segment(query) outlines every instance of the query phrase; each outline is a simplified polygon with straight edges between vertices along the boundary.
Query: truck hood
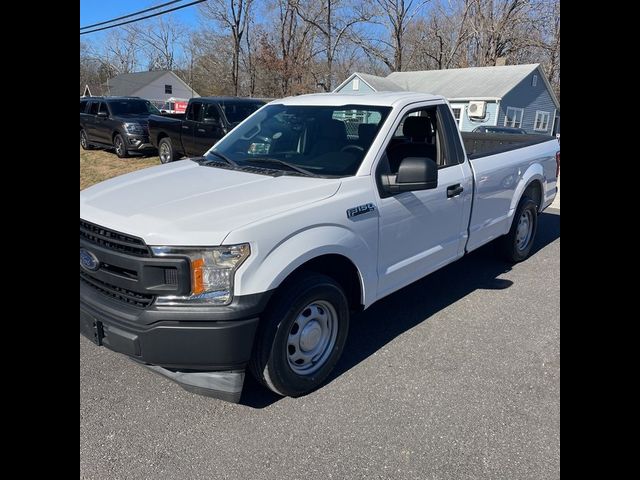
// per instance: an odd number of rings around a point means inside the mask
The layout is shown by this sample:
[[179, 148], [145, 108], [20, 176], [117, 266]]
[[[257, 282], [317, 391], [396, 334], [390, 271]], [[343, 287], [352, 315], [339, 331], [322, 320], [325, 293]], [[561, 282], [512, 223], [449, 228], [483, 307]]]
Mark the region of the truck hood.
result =
[[341, 183], [339, 179], [325, 179], [284, 175], [275, 177], [200, 165], [190, 160], [186, 160], [158, 166], [114, 178], [93, 186], [80, 192], [80, 218], [87, 221], [118, 231], [143, 238], [148, 245], [195, 246], [220, 245], [228, 234], [239, 227], [273, 215], [330, 197], [336, 193]]

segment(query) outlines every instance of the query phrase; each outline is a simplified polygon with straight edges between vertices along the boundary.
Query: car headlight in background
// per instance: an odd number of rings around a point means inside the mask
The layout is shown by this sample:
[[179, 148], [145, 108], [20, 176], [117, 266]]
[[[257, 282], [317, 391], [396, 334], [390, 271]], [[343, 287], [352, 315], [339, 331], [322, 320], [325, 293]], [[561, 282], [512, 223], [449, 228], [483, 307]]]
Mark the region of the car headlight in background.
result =
[[132, 134], [142, 135], [146, 134], [146, 130], [144, 126], [138, 123], [124, 123], [124, 127], [127, 132], [127, 133]]
[[233, 294], [234, 274], [250, 254], [250, 245], [244, 244], [206, 248], [192, 247], [150, 247], [155, 256], [185, 256], [189, 258], [191, 269], [191, 294], [187, 296], [172, 296], [158, 297], [156, 303], [160, 305], [174, 305], [178, 304], [199, 305], [227, 305], [232, 302]]

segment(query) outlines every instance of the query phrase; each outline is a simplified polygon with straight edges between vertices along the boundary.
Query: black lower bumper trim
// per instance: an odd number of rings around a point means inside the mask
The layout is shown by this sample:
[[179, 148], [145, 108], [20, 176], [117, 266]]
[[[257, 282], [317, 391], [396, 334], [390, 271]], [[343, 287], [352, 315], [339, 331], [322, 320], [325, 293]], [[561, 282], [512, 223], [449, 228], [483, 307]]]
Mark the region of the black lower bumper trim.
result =
[[156, 366], [150, 365], [144, 365], [149, 369], [177, 383], [186, 390], [190, 392], [223, 400], [234, 403], [238, 403], [241, 396], [245, 375], [245, 370], [213, 372], [187, 372], [173, 371]]

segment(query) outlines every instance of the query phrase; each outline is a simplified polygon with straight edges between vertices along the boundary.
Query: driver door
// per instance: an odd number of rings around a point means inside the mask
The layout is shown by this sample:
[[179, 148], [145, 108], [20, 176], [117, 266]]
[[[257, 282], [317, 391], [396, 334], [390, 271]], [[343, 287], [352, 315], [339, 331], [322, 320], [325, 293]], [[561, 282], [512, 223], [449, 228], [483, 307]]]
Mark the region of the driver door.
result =
[[[434, 152], [433, 145], [435, 145], [435, 160], [438, 166], [438, 185], [434, 189], [404, 192], [392, 195], [382, 192], [379, 201], [379, 224], [378, 297], [382, 297], [419, 279], [461, 256], [460, 243], [466, 234], [463, 218], [465, 200], [471, 193], [470, 178], [459, 163], [459, 156], [453, 147], [447, 144], [446, 133], [441, 127], [443, 113], [436, 106], [414, 108], [405, 114], [395, 128], [395, 134], [386, 147], [376, 170], [378, 176], [392, 168], [387, 156], [390, 148], [408, 142], [432, 145], [425, 152]], [[404, 131], [405, 119], [410, 116], [430, 116], [431, 131], [424, 141]], [[463, 187], [462, 192], [455, 194], [457, 187]], [[413, 153], [408, 156], [418, 156]]]
[[208, 151], [218, 140], [222, 138], [225, 134], [218, 105], [214, 103], [204, 104], [204, 112], [202, 117], [202, 121], [198, 122], [195, 127], [194, 140], [197, 155], [202, 155]]

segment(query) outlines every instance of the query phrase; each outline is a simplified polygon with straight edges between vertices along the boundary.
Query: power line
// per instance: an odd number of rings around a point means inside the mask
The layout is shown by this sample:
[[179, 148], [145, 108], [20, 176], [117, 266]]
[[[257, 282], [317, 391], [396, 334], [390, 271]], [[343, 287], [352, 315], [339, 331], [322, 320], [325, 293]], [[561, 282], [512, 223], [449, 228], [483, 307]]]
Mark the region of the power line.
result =
[[146, 12], [154, 10], [173, 4], [183, 1], [184, 0], [175, 0], [168, 2], [136, 12], [106, 21], [85, 26], [80, 28], [80, 30], [84, 30], [90, 28], [115, 22], [116, 21], [128, 18], [139, 15]]
[[201, 3], [208, 0], [197, 0], [190, 3], [182, 5], [169, 9], [154, 13], [149, 15], [119, 23], [117, 24], [82, 32], [80, 32], [80, 35], [91, 33], [116, 27], [132, 23], [154, 17], [158, 16], [178, 10], [197, 4]]

